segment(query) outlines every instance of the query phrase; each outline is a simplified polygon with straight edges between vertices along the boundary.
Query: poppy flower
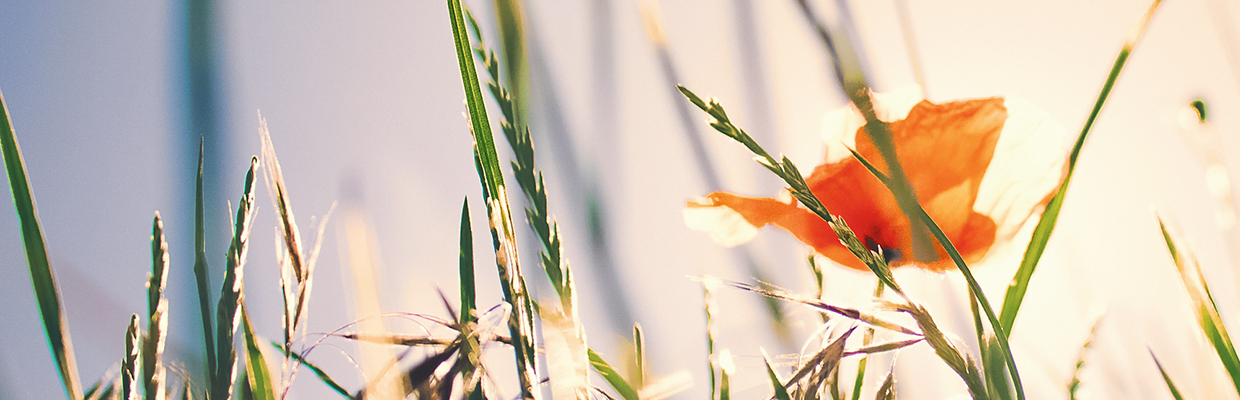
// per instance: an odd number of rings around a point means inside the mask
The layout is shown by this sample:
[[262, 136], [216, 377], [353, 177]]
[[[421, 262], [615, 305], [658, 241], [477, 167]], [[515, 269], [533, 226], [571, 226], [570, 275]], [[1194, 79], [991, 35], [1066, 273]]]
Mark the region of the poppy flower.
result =
[[[1004, 98], [973, 99], [937, 104], [924, 100], [918, 87], [890, 94], [873, 94], [877, 118], [889, 123], [898, 157], [919, 203], [946, 234], [967, 262], [977, 262], [996, 249], [1010, 244], [1022, 228], [1039, 217], [1066, 173], [1067, 140], [1066, 130], [1026, 103]], [[913, 257], [911, 224], [888, 189], [849, 152], [852, 148], [885, 174], [889, 170], [863, 128], [866, 120], [852, 105], [829, 114], [825, 123], [826, 159], [805, 179], [809, 187], [829, 211], [843, 219], [869, 248], [881, 251], [892, 267], [912, 265], [940, 273], [955, 265], [936, 241], [937, 257]], [[787, 231], [820, 254], [844, 266], [860, 270], [869, 270], [843, 246], [827, 223], [794, 200], [785, 190], [776, 198], [755, 198], [720, 191], [689, 202], [683, 214], [688, 227], [709, 232], [716, 241], [729, 247], [751, 240], [762, 226], [773, 225]]]

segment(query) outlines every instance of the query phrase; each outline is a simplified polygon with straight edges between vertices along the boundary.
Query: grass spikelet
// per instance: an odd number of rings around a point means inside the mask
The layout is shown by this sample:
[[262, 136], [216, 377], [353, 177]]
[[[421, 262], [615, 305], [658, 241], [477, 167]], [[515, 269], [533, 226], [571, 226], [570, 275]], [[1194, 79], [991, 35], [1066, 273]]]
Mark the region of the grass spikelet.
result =
[[169, 260], [168, 247], [163, 232], [163, 225], [160, 215], [157, 211], [152, 224], [151, 246], [152, 250], [152, 270], [147, 284], [148, 290], [148, 325], [142, 347], [142, 366], [143, 382], [147, 399], [163, 399], [165, 394], [165, 371], [161, 360], [167, 335], [167, 316], [168, 304], [162, 293], [167, 282]]
[[137, 400], [141, 398], [138, 380], [138, 362], [141, 344], [139, 342], [140, 331], [139, 318], [138, 314], [133, 314], [127, 327], [125, 339], [125, 355], [122, 360], [121, 369], [121, 398], [125, 400]]
[[1080, 374], [1085, 365], [1085, 357], [1087, 353], [1091, 348], [1095, 339], [1098, 328], [1101, 325], [1102, 319], [1101, 313], [1095, 320], [1078, 354], [1077, 361], [1070, 382], [1068, 386], [1069, 400], [1077, 400], [1077, 395], [1080, 385]]
[[240, 309], [242, 305], [242, 278], [251, 224], [253, 220], [254, 176], [260, 159], [253, 157], [245, 179], [244, 192], [238, 203], [232, 240], [227, 253], [226, 268], [217, 310], [217, 333], [216, 337], [217, 367], [211, 387], [211, 398], [220, 399], [228, 397], [236, 381], [236, 350], [232, 342], [240, 323]]
[[146, 336], [143, 341], [142, 348], [142, 360], [143, 382], [145, 386], [146, 400], [163, 400], [166, 396], [166, 368], [164, 364], [163, 356], [167, 338], [168, 324], [168, 300], [161, 298], [155, 312], [150, 316]]
[[[259, 130], [265, 182], [274, 207], [278, 214], [280, 237], [283, 237], [282, 250], [278, 254], [282, 295], [284, 301], [283, 338], [285, 343], [284, 374], [290, 374], [290, 368], [292, 342], [297, 338], [298, 334], [307, 323], [309, 299], [312, 287], [315, 265], [322, 243], [326, 225], [335, 206], [333, 206], [319, 223], [315, 242], [310, 250], [306, 249], [293, 213], [288, 191], [266, 121], [259, 113]], [[286, 392], [291, 379], [286, 381], [284, 391]]]
[[83, 397], [66, 316], [60, 302], [61, 298], [50, 263], [31, 187], [28, 181], [25, 163], [14, 133], [10, 116], [2, 93], [0, 93], [0, 110], [4, 111], [0, 122], [0, 147], [17, 215], [19, 219], [24, 250], [39, 311], [51, 351], [63, 383], [66, 394], [70, 400], [77, 400]]

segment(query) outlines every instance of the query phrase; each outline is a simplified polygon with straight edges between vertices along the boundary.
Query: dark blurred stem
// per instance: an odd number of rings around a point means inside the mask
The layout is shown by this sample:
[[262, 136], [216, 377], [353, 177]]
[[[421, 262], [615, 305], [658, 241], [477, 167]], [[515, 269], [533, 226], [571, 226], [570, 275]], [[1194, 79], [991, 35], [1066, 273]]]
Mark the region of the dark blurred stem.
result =
[[[599, 296], [609, 308], [606, 314], [610, 332], [628, 332], [636, 321], [624, 282], [619, 276], [609, 240], [611, 226], [607, 219], [608, 212], [606, 203], [600, 200], [601, 195], [597, 183], [599, 179], [594, 172], [583, 165], [570, 129], [567, 124], [550, 66], [541, 50], [541, 41], [535, 28], [525, 31], [527, 53], [531, 83], [532, 99], [536, 99], [542, 112], [542, 129], [531, 129], [532, 134], [545, 134], [544, 139], [536, 142], [545, 143], [547, 147], [535, 147], [536, 151], [546, 148], [550, 150], [550, 156], [558, 165], [557, 171], [562, 177], [564, 193], [568, 195], [573, 214], [581, 217], [588, 231], [591, 262]], [[599, 124], [594, 124], [594, 129], [603, 129]], [[595, 18], [609, 18], [604, 14]], [[606, 8], [605, 4], [593, 6]], [[530, 26], [538, 26], [533, 21]]]
[[[690, 111], [689, 105], [677, 88], [681, 80], [661, 32], [661, 23], [658, 19], [656, 10], [648, 9], [644, 11], [647, 26], [647, 31], [654, 46], [668, 93], [676, 111], [680, 124], [701, 179], [708, 191], [713, 192], [725, 189], [714, 163], [711, 159], [693, 116]], [[765, 285], [772, 281], [748, 245], [743, 245], [730, 249], [729, 253], [733, 260], [744, 268], [748, 274]], [[765, 296], [760, 296], [771, 319], [773, 330], [783, 345], [790, 347], [793, 343], [779, 300]]]
[[[205, 210], [205, 215], [216, 216], [229, 214], [223, 207], [227, 201], [217, 179], [224, 174], [229, 164], [227, 151], [229, 143], [221, 128], [224, 109], [220, 82], [217, 19], [217, 3], [212, 0], [188, 0], [183, 3], [182, 16], [184, 25], [181, 61], [183, 70], [181, 91], [182, 136], [180, 140], [182, 167], [178, 175], [187, 178], [198, 174], [198, 152], [202, 152]], [[206, 218], [207, 258], [223, 256], [225, 240], [216, 240], [228, 235], [226, 225], [218, 223], [216, 218]], [[198, 303], [193, 290], [180, 290], [185, 301], [173, 301], [179, 310], [172, 312], [181, 323], [172, 323], [178, 326], [191, 326], [199, 324], [195, 317], [201, 311], [191, 306]], [[195, 187], [186, 184], [181, 191], [181, 215], [195, 215]], [[193, 224], [185, 223], [176, 228], [183, 244], [195, 236]], [[189, 274], [172, 273], [181, 288], [193, 288]], [[190, 251], [181, 253], [186, 261], [180, 265], [193, 265], [195, 254]], [[203, 326], [206, 331], [215, 327]], [[214, 276], [209, 269], [206, 276]], [[195, 341], [204, 340], [200, 335]], [[198, 372], [198, 366], [190, 369]], [[208, 282], [208, 287], [216, 287]]]
[[895, 4], [909, 59], [911, 69], [913, 73], [915, 80], [922, 90], [924, 95], [928, 91], [920, 54], [917, 45], [914, 30], [908, 8], [907, 0], [895, 0]]

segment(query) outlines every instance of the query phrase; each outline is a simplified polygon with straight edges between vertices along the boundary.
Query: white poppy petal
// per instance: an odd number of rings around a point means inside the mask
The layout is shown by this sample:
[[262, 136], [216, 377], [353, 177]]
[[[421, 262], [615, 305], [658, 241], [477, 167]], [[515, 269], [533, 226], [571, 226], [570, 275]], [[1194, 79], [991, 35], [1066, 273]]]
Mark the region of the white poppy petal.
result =
[[1042, 112], [1026, 102], [1010, 98], [1004, 100], [1008, 116], [995, 148], [992, 160], [981, 183], [973, 209], [992, 218], [996, 224], [996, 243], [1008, 242], [1027, 223], [1039, 218], [1047, 200], [1054, 194], [1065, 175], [1070, 136], [1064, 127], [1051, 120]]
[[695, 200], [683, 210], [684, 221], [689, 228], [710, 233], [712, 238], [719, 244], [730, 247], [745, 243], [752, 239], [756, 236], [758, 228], [749, 223], [743, 216], [730, 208], [722, 205], [716, 205], [709, 199], [704, 197]]

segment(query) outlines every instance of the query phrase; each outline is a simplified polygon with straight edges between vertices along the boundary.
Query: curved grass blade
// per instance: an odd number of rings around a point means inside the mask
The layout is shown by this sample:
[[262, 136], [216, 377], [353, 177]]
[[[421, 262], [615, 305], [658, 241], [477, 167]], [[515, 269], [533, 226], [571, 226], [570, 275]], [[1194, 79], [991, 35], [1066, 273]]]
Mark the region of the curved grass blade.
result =
[[217, 367], [211, 386], [211, 399], [228, 398], [237, 379], [236, 352], [233, 341], [240, 324], [240, 310], [242, 306], [242, 278], [247, 249], [248, 238], [253, 217], [254, 185], [254, 176], [259, 164], [258, 157], [253, 157], [246, 177], [243, 195], [239, 201], [234, 224], [234, 233], [227, 255], [227, 263], [217, 311], [217, 342], [215, 347], [217, 354]]
[[1155, 0], [1145, 14], [1139, 19], [1126, 39], [1084, 126], [1075, 143], [1069, 157], [1068, 170], [1064, 180], [1055, 195], [1047, 205], [1036, 227], [1021, 263], [1006, 292], [1000, 316], [1003, 335], [1009, 335], [1022, 302], [1032, 275], [1055, 227], [1078, 157], [1088, 133], [1101, 110], [1130, 54], [1142, 35], [1157, 8], [1161, 4], [1161, 0]]
[[27, 172], [2, 92], [0, 95], [0, 110], [4, 111], [0, 123], [0, 145], [17, 215], [20, 223], [24, 248], [34, 291], [52, 355], [56, 362], [68, 399], [77, 400], [83, 397], [66, 316], [60, 302], [61, 298], [48, 257], [41, 226], [38, 219], [33, 193], [27, 178]]
[[618, 372], [597, 353], [592, 349], [587, 351], [590, 363], [594, 370], [608, 382], [612, 388], [616, 390], [624, 400], [640, 400], [637, 392], [622, 376], [619, 372]]
[[203, 151], [205, 139], [200, 141], [195, 194], [195, 262], [193, 268], [197, 289], [205, 344], [204, 352], [207, 356], [207, 373], [208, 385], [216, 381], [217, 366], [215, 341], [213, 331], [215, 326], [212, 322], [209, 284], [210, 280], [208, 272], [209, 268], [206, 256], [204, 209]]
[[766, 370], [774, 391], [774, 398], [778, 400], [791, 400], [790, 394], [788, 392], [784, 383], [782, 383], [772, 366], [768, 356], [764, 349], [761, 349], [762, 356]]
[[149, 318], [147, 332], [142, 345], [142, 361], [143, 381], [147, 400], [163, 400], [166, 396], [166, 369], [162, 360], [167, 338], [168, 316], [168, 300], [161, 298], [155, 312]]
[[1183, 400], [1183, 397], [1170, 377], [1160, 363], [1154, 353], [1150, 349], [1150, 354], [1156, 365], [1160, 373], [1172, 396], [1176, 400]]
[[1213, 299], [1195, 256], [1191, 253], [1180, 251], [1166, 227], [1161, 218], [1159, 218], [1160, 227], [1167, 246], [1190, 297], [1193, 304], [1200, 328], [1216, 351], [1220, 361], [1224, 366], [1238, 393], [1240, 393], [1240, 360], [1221, 316]]
[[[326, 372], [316, 365], [303, 358], [302, 355], [296, 352], [289, 353], [293, 360], [306, 367], [312, 371], [319, 379], [322, 382], [334, 391], [345, 398], [350, 398], [351, 394], [345, 389], [331, 378]], [[282, 352], [285, 352], [284, 346], [274, 340], [267, 342]]]
[[243, 331], [246, 348], [246, 376], [255, 400], [275, 400], [274, 387], [275, 383], [269, 371], [264, 357], [258, 345], [257, 337], [253, 332], [246, 308], [242, 305], [240, 309], [241, 326]]

